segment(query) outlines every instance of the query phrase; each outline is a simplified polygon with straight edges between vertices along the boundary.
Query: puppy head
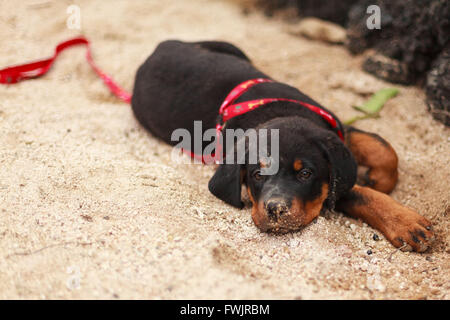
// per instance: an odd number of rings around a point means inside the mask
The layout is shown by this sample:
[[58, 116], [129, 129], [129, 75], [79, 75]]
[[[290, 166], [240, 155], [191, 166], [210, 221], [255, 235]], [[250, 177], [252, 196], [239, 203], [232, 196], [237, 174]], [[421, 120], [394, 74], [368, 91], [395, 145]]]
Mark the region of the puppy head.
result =
[[301, 118], [277, 118], [264, 124], [263, 127], [269, 129], [279, 129], [279, 144], [278, 171], [271, 175], [262, 175], [262, 169], [269, 164], [264, 158], [259, 158], [256, 164], [221, 164], [209, 183], [209, 190], [219, 198], [236, 207], [241, 209], [244, 205], [241, 199], [241, 185], [246, 184], [248, 195], [253, 205], [252, 210], [252, 218], [257, 227], [264, 231], [282, 233], [297, 230], [313, 221], [320, 213], [324, 205], [333, 210], [337, 199], [351, 189], [356, 179], [356, 163], [350, 152], [333, 132], [321, 128]]

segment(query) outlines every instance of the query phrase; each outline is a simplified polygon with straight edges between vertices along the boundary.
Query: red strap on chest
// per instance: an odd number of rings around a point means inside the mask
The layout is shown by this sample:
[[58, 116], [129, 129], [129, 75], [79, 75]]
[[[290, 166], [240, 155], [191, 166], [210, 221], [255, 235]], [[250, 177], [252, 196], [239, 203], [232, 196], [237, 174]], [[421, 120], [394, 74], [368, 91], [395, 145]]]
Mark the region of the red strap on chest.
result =
[[307, 108], [319, 115], [335, 130], [341, 140], [344, 141], [344, 137], [341, 129], [335, 118], [328, 112], [319, 107], [302, 101], [282, 98], [266, 98], [241, 102], [239, 103], [234, 103], [238, 98], [256, 84], [268, 82], [275, 82], [272, 80], [263, 78], [259, 78], [246, 81], [235, 87], [228, 95], [219, 109], [219, 113], [222, 118], [223, 124], [217, 124], [216, 128], [218, 131], [222, 130], [224, 123], [233, 118], [251, 111], [271, 102], [282, 101], [295, 103]]

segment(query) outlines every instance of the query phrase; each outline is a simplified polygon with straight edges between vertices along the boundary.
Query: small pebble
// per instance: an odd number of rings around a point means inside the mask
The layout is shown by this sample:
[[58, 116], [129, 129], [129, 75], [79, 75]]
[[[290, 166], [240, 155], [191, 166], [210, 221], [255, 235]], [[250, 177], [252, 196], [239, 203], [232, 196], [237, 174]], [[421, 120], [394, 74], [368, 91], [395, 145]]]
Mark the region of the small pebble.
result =
[[379, 241], [380, 239], [378, 235], [376, 234], [373, 235], [373, 240], [375, 241]]
[[373, 253], [372, 250], [369, 249], [367, 252], [368, 255], [371, 255]]
[[430, 292], [434, 295], [436, 295], [440, 294], [440, 290], [438, 289], [434, 289]]

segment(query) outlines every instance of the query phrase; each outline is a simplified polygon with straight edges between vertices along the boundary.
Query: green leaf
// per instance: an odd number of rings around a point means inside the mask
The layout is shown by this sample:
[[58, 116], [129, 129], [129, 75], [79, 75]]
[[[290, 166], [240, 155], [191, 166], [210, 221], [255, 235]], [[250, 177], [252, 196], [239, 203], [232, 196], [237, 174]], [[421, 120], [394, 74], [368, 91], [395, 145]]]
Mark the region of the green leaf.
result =
[[391, 98], [398, 94], [399, 90], [395, 88], [386, 88], [378, 91], [372, 95], [370, 99], [361, 106], [354, 106], [353, 108], [366, 114], [371, 115], [378, 114], [381, 110], [386, 102]]

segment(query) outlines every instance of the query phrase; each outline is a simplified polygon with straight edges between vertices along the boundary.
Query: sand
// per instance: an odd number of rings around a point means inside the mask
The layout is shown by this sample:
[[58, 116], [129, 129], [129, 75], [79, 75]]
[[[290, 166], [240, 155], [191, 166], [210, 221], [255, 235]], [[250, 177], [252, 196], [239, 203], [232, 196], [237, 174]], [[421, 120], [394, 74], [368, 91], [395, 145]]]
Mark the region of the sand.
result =
[[[357, 122], [357, 127], [380, 134], [392, 143], [400, 158], [400, 181], [392, 196], [402, 203], [418, 211], [434, 223], [437, 239], [431, 250], [423, 254], [398, 252], [381, 234], [360, 221], [329, 212], [301, 231], [281, 236], [261, 233], [252, 222], [249, 208], [237, 211], [208, 193], [207, 183], [215, 168], [201, 165], [181, 165], [171, 161], [171, 148], [149, 135], [134, 118], [130, 107], [112, 96], [84, 60], [85, 49], [81, 47], [64, 52], [49, 74], [42, 78], [0, 88], [0, 299], [372, 299], [450, 299], [449, 223], [450, 205], [450, 130], [432, 119], [426, 108], [423, 91], [415, 87], [395, 86], [402, 92], [386, 104], [380, 118]], [[12, 1], [0, 1], [0, 67], [49, 56], [57, 43], [79, 34], [87, 36], [92, 42], [96, 62], [127, 89], [132, 90], [135, 71], [160, 41], [168, 39], [197, 40], [220, 39], [239, 44], [259, 68], [281, 81], [294, 85], [346, 120], [356, 114], [351, 105], [363, 103], [371, 92], [394, 85], [376, 79], [361, 70], [362, 56], [351, 56], [343, 46], [329, 45], [289, 34], [284, 23], [255, 11], [246, 16], [234, 2], [205, 0], [175, 1]], [[67, 7], [74, 2], [81, 8], [81, 30], [67, 29]], [[374, 232], [381, 236], [379, 241], [373, 241]]]

